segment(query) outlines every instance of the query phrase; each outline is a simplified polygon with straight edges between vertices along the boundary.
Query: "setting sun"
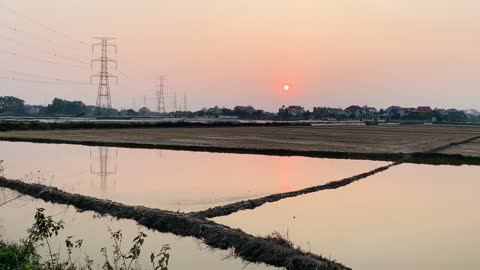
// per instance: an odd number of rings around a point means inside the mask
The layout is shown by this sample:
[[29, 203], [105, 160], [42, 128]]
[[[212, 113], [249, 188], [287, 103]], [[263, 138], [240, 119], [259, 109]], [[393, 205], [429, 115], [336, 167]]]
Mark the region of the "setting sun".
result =
[[289, 84], [285, 84], [283, 87], [284, 92], [285, 91], [288, 91], [290, 89], [290, 85]]

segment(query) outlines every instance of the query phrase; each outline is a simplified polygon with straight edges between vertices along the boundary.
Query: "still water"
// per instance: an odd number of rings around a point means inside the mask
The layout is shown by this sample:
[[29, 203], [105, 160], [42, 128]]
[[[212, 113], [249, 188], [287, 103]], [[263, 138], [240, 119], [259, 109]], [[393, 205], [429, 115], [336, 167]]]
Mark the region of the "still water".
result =
[[[54, 251], [60, 250], [65, 258], [66, 252], [64, 241], [68, 236], [74, 236], [74, 240], [79, 239], [84, 240], [82, 250], [90, 256], [94, 262], [94, 269], [101, 269], [104, 260], [99, 249], [106, 247], [112, 259], [112, 243], [108, 230], [110, 227], [113, 231], [121, 230], [123, 234], [123, 252], [128, 252], [131, 246], [132, 240], [140, 230], [147, 234], [139, 262], [143, 269], [152, 269], [149, 258], [150, 252], [158, 252], [165, 243], [171, 246], [170, 254], [171, 258], [169, 269], [174, 270], [201, 269], [221, 270], [228, 269], [264, 270], [279, 269], [262, 264], [252, 264], [246, 265], [239, 259], [227, 258], [230, 251], [213, 251], [193, 238], [181, 238], [171, 234], [165, 234], [149, 230], [129, 220], [118, 220], [107, 217], [94, 217], [94, 212], [76, 212], [73, 208], [62, 205], [55, 205], [27, 197], [20, 200], [16, 200], [14, 204], [0, 207], [0, 237], [5, 241], [17, 242], [21, 238], [26, 238], [26, 231], [33, 223], [36, 209], [41, 207], [46, 209], [45, 213], [52, 216], [55, 221], [63, 220], [66, 224], [64, 229], [51, 243]], [[77, 249], [72, 256], [74, 260], [80, 257]], [[46, 248], [39, 250], [44, 256], [48, 255]]]
[[5, 176], [14, 179], [21, 179], [31, 182], [40, 182], [61, 188], [66, 191], [108, 199], [130, 205], [141, 205], [168, 210], [187, 212], [205, 209], [209, 207], [280, 192], [285, 192], [325, 183], [333, 180], [337, 180], [367, 171], [386, 164], [386, 162], [353, 160], [325, 159], [298, 157], [284, 157], [253, 155], [227, 154], [178, 151], [93, 147], [70, 145], [0, 142], [0, 160], [4, 160]]
[[[285, 235], [296, 244], [307, 250], [329, 257], [355, 269], [365, 270], [402, 269], [480, 269], [478, 254], [480, 247], [479, 178], [480, 166], [438, 166], [403, 164], [337, 190], [327, 190], [263, 205], [257, 209], [241, 211], [229, 216], [213, 218], [218, 222], [254, 235], [265, 235], [276, 231]], [[32, 182], [41, 182], [59, 187], [67, 191], [109, 199], [132, 205], [141, 205], [171, 210], [194, 211], [242, 199], [253, 198], [273, 193], [290, 191], [352, 176], [386, 164], [385, 162], [284, 157], [134, 149], [0, 142], [0, 160], [4, 160], [5, 176]], [[66, 221], [65, 235], [73, 235], [84, 239], [92, 256], [100, 256], [96, 251], [109, 243], [107, 228], [122, 229], [129, 240], [140, 228], [131, 221], [118, 221], [107, 218], [93, 218], [93, 213], [77, 213], [68, 207], [48, 204], [37, 200], [28, 200], [8, 207], [0, 207], [0, 217], [3, 228], [2, 237], [13, 241], [25, 235], [25, 229], [32, 223], [35, 207], [45, 207], [49, 213]], [[238, 259], [221, 260], [228, 252], [210, 251], [193, 239], [148, 231], [146, 250], [157, 249], [165, 242], [173, 246], [172, 257], [178, 259], [173, 269], [239, 269], [244, 266]], [[250, 265], [248, 269], [265, 269], [265, 265]]]
[[296, 245], [339, 261], [356, 270], [374, 270], [433, 269], [437, 270], [458, 269], [480, 269], [479, 253], [480, 249], [480, 213], [478, 209], [480, 202], [480, 167], [472, 166], [434, 166], [403, 164], [345, 187], [335, 190], [328, 190], [268, 204], [254, 210], [243, 211], [224, 217], [215, 218], [214, 221], [236, 228], [240, 228], [248, 233], [261, 235], [277, 231], [289, 237]]

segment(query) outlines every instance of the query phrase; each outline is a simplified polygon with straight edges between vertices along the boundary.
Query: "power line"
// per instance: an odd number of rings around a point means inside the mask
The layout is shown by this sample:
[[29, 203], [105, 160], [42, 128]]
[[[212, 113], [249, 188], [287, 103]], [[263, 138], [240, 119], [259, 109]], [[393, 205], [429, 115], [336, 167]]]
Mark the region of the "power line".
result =
[[51, 56], [65, 59], [69, 61], [77, 62], [83, 64], [88, 64], [87, 62], [70, 57], [61, 55], [51, 51], [47, 49], [39, 48], [33, 46], [27, 43], [13, 39], [13, 38], [0, 34], [0, 38], [4, 40], [8, 41], [17, 45], [23, 46], [23, 47], [36, 50], [48, 55]]
[[30, 33], [27, 32], [18, 28], [18, 27], [5, 23], [0, 23], [0, 25], [1, 25], [7, 28], [13, 32], [17, 34], [20, 33], [28, 34], [31, 39], [32, 36], [36, 36], [36, 39], [39, 40], [45, 41], [50, 44], [52, 44], [54, 41], [52, 39], [45, 37], [42, 35], [37, 35]]
[[8, 6], [1, 2], [0, 3], [0, 8], [2, 8], [7, 10], [13, 14], [24, 19], [29, 22], [47, 31], [58, 35], [64, 38], [80, 44], [86, 45], [90, 45], [80, 40], [77, 40], [73, 38], [69, 35], [52, 27], [42, 23], [22, 13], [21, 13], [14, 9]]
[[117, 68], [117, 70], [116, 68], [117, 72], [126, 78], [130, 77], [129, 76], [123, 72], [121, 70]]
[[16, 74], [23, 77], [27, 77], [42, 78], [47, 80], [51, 80], [56, 82], [60, 82], [76, 84], [90, 84], [87, 82], [78, 81], [63, 79], [51, 76], [41, 75], [32, 73], [24, 72], [8, 69], [6, 69], [0, 68], [0, 71], [3, 71], [9, 73]]
[[32, 61], [50, 64], [55, 65], [64, 65], [76, 68], [86, 68], [83, 66], [70, 63], [63, 63], [55, 61], [48, 59], [44, 59], [29, 55], [18, 53], [8, 50], [0, 49], [0, 53], [6, 54], [11, 56], [16, 57], [18, 56], [23, 58], [32, 60]]
[[[53, 39], [44, 35], [38, 33], [34, 33], [23, 30], [15, 25], [12, 25], [8, 23], [0, 23], [0, 26], [4, 26], [5, 28], [9, 29], [11, 33], [13, 33], [17, 35], [21, 35], [23, 33], [24, 35], [28, 35], [28, 38], [31, 39], [32, 37], [37, 40], [45, 42], [49, 47], [51, 47], [59, 44], [58, 40]], [[78, 47], [72, 47], [71, 49], [77, 50], [78, 52], [83, 51], [81, 52], [86, 52], [85, 47], [80, 48]]]
[[49, 84], [89, 84], [85, 82], [76, 82], [70, 81], [72, 82], [66, 81], [49, 81], [41, 80], [25, 79], [16, 77], [8, 76], [0, 76], [0, 79], [12, 81], [16, 81], [32, 83]]

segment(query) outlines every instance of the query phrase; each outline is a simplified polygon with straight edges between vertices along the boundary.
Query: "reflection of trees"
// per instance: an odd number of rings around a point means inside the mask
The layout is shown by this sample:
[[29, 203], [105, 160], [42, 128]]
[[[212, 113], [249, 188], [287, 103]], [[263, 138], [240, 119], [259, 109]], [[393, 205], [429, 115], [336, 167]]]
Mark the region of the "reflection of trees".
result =
[[[90, 153], [91, 173], [100, 177], [100, 189], [102, 193], [106, 193], [108, 190], [108, 176], [113, 175], [117, 173], [117, 167], [118, 149], [113, 153], [111, 152], [109, 147], [98, 147], [98, 156], [95, 156], [91, 148]], [[109, 164], [112, 158], [114, 158], [114, 164], [113, 168], [109, 168]], [[97, 166], [94, 165], [95, 162]]]

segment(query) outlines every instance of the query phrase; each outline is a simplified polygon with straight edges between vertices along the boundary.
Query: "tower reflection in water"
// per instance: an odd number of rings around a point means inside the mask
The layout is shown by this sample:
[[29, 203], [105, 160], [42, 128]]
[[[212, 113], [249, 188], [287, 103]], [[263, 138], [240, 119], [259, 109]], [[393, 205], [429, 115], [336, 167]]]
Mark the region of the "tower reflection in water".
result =
[[[118, 151], [116, 148], [113, 152], [109, 147], [98, 147], [97, 152], [93, 149], [90, 150], [90, 159], [91, 163], [90, 166], [90, 170], [91, 174], [99, 176], [100, 180], [100, 189], [102, 194], [106, 194], [108, 192], [109, 186], [108, 180], [109, 176], [117, 174], [117, 167]], [[92, 181], [92, 187], [94, 185]]]

